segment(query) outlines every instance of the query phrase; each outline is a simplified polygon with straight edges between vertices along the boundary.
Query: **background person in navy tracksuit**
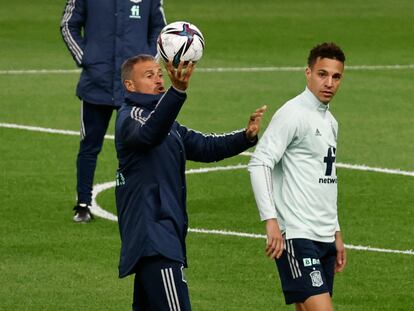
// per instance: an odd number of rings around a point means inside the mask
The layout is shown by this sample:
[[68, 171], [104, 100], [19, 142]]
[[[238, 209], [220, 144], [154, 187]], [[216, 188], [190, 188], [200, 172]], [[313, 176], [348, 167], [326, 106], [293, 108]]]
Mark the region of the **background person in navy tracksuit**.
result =
[[251, 115], [246, 129], [222, 135], [205, 135], [182, 126], [175, 120], [186, 99], [186, 90], [194, 68], [191, 62], [185, 70], [182, 63], [175, 70], [169, 62], [166, 69], [173, 85], [165, 92], [161, 68], [151, 55], [140, 55], [127, 60], [122, 67], [122, 78], [127, 92], [124, 104], [118, 112], [116, 123], [115, 141], [119, 165], [117, 173], [116, 199], [119, 227], [122, 242], [119, 269], [120, 278], [135, 273], [133, 310], [191, 310], [186, 280], [182, 272], [187, 263], [185, 241], [188, 225], [186, 202], [185, 161], [190, 160], [204, 162], [210, 162], [233, 156], [255, 145], [262, 117], [266, 107], [259, 108]]
[[104, 138], [113, 110], [119, 108], [123, 101], [123, 88], [120, 76], [120, 68], [125, 59], [140, 53], [156, 55], [156, 40], [160, 31], [166, 24], [162, 6], [162, 0], [67, 0], [61, 23], [61, 32], [64, 40], [77, 65], [83, 69], [77, 87], [76, 95], [82, 100], [81, 113], [81, 139], [79, 152], [77, 158], [77, 202], [73, 219], [78, 222], [88, 222], [91, 218], [89, 207], [91, 202], [93, 180], [98, 155], [102, 147]]

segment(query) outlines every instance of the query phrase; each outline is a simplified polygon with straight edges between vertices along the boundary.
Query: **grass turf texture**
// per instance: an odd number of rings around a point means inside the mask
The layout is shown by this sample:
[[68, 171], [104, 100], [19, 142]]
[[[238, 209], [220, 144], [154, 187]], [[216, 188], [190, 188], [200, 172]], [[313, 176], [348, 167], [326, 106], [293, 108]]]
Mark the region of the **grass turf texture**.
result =
[[[132, 278], [117, 280], [119, 237], [116, 223], [99, 218], [85, 227], [71, 222], [75, 182], [75, 159], [79, 138], [75, 137], [0, 128], [1, 175], [0, 270], [0, 310], [129, 310], [132, 292]], [[165, 6], [168, 21], [188, 20], [199, 26], [206, 38], [207, 47], [199, 67], [303, 66], [308, 50], [318, 41], [335, 40], [345, 49], [348, 65], [365, 65], [410, 64], [414, 50], [413, 33], [414, 4], [410, 1], [349, 1], [345, 3], [323, 1], [284, 3], [277, 1], [202, 1], [189, 3], [181, 1], [166, 1]], [[412, 86], [414, 74], [412, 70], [346, 71], [342, 88], [330, 107], [340, 123], [338, 162], [413, 170]], [[194, 310], [292, 310], [284, 305], [274, 263], [263, 256], [264, 240], [189, 233], [188, 246], [190, 268], [187, 273]], [[338, 169], [340, 218], [346, 243], [405, 250], [413, 248], [413, 178], [375, 173]], [[297, 94], [304, 86], [304, 75], [299, 72], [249, 73], [196, 73], [191, 82], [188, 100], [179, 118], [182, 123], [199, 130], [221, 132], [243, 127], [250, 112], [264, 103], [270, 107], [263, 124], [268, 124], [271, 116], [284, 101]], [[21, 69], [73, 69], [73, 62], [60, 38], [58, 25], [65, 1], [5, 2], [0, 15], [0, 70]], [[348, 250], [349, 264], [345, 272], [336, 278], [334, 303], [337, 310], [410, 310], [413, 290], [414, 256]], [[1, 122], [74, 130], [79, 129], [79, 102], [73, 95], [78, 74], [56, 75], [0, 75]], [[188, 207], [191, 227], [263, 233], [263, 226], [259, 222], [246, 170], [188, 175]], [[107, 140], [99, 159], [95, 183], [113, 181], [116, 165], [113, 141]], [[114, 212], [113, 188], [100, 194], [97, 201], [106, 209]], [[241, 156], [225, 161], [219, 165], [246, 164], [249, 158]], [[188, 162], [188, 168], [216, 166]]]

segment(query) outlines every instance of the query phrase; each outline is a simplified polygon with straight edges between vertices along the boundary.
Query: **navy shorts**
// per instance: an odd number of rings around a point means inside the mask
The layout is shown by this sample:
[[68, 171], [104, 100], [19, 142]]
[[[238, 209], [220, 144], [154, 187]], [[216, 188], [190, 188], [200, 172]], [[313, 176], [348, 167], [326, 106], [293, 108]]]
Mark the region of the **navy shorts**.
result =
[[286, 304], [301, 303], [311, 296], [329, 292], [331, 297], [333, 293], [333, 285], [336, 256], [336, 249], [335, 242], [329, 243], [318, 242], [306, 239], [285, 239], [285, 249], [279, 259], [276, 259], [276, 264], [278, 269]]
[[135, 268], [134, 292], [132, 309], [142, 311], [191, 311], [187, 282], [184, 273], [184, 267], [182, 263], [160, 256], [152, 256], [141, 258]]

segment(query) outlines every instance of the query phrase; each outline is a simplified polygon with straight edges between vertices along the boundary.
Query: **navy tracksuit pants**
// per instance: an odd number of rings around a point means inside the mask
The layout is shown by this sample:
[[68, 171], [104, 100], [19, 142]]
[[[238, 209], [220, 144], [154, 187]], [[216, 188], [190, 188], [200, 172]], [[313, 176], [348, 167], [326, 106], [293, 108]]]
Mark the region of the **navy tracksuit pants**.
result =
[[158, 255], [154, 256], [141, 258], [135, 268], [134, 292], [132, 310], [135, 311], [191, 311], [191, 307], [187, 283], [184, 273], [184, 268], [182, 263]]
[[114, 109], [118, 108], [114, 106], [100, 105], [93, 104], [83, 101], [81, 108], [81, 138], [79, 152], [77, 158], [77, 189], [78, 203], [85, 203], [89, 205], [91, 204], [93, 181], [98, 155], [101, 151], [105, 135]]

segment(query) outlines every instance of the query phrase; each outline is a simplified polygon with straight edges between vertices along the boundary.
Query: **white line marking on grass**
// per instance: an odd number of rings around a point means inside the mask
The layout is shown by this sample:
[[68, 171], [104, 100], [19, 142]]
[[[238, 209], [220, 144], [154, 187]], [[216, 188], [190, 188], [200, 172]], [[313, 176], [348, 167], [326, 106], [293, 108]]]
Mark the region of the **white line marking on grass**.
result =
[[[406, 171], [397, 169], [379, 168], [375, 167], [371, 167], [364, 165], [358, 165], [342, 163], [336, 163], [335, 166], [339, 168], [343, 168], [355, 170], [366, 171], [382, 173], [389, 174], [401, 175], [406, 176], [410, 176], [414, 177], [414, 171]], [[253, 153], [251, 152], [243, 152], [239, 155], [248, 156], [250, 157]]]
[[[266, 235], [249, 233], [238, 232], [232, 231], [220, 230], [212, 229], [214, 230], [207, 229], [193, 228], [189, 228], [189, 232], [220, 235], [229, 236], [243, 237], [261, 239], [267, 239]], [[394, 253], [401, 254], [414, 255], [414, 250], [398, 250], [378, 248], [367, 246], [358, 246], [347, 244], [345, 244], [346, 248], [349, 249], [367, 251], [379, 252], [388, 253]]]
[[100, 207], [96, 200], [96, 198], [99, 193], [111, 188], [115, 187], [115, 183], [116, 182], [112, 181], [111, 182], [107, 182], [102, 184], [98, 184], [93, 187], [92, 193], [91, 212], [95, 215], [102, 218], [117, 222], [118, 220], [117, 216], [105, 210]]
[[413, 176], [414, 178], [414, 172], [412, 171], [405, 171], [397, 169], [380, 168], [365, 166], [367, 165], [357, 165], [342, 163], [338, 163], [334, 166], [341, 168], [364, 171], [376, 172], [380, 173], [391, 174], [409, 176]]
[[[95, 185], [92, 192], [92, 205], [91, 210], [93, 214], [99, 217], [113, 221], [117, 221], [117, 216], [101, 208], [97, 203], [96, 198], [99, 193], [115, 186], [115, 182], [111, 181], [106, 183]], [[67, 130], [62, 130], [30, 126], [7, 123], [0, 123], [0, 127], [32, 131], [66, 135], [79, 136], [79, 132]], [[414, 172], [391, 169], [379, 168], [375, 168], [362, 165], [356, 165], [337, 163], [337, 166], [349, 169], [378, 172], [381, 173], [394, 174], [410, 176], [414, 176]], [[196, 233], [217, 234], [222, 235], [255, 238], [265, 238], [265, 235], [229, 231], [194, 228], [190, 228], [189, 231]], [[210, 167], [186, 170], [186, 174], [207, 173], [207, 172], [233, 170], [240, 169], [245, 169], [248, 165], [240, 164], [235, 165], [218, 167]], [[371, 251], [389, 253], [394, 253], [414, 255], [413, 250], [404, 250], [406, 251], [377, 248], [373, 248], [368, 246], [362, 246], [346, 245], [348, 249]], [[105, 139], [114, 139], [114, 135], [106, 135]], [[251, 156], [252, 152], [243, 152], [242, 155], [247, 156]]]
[[72, 74], [76, 73], [78, 74], [82, 71], [79, 69], [33, 69], [29, 69], [27, 70], [0, 70], [0, 75], [11, 75], [32, 74]]
[[[196, 70], [199, 72], [252, 72], [299, 72], [304, 71], [306, 67], [294, 66], [271, 66], [269, 67], [228, 67], [206, 68], [197, 68]], [[409, 64], [407, 65], [370, 65], [350, 66], [346, 66], [346, 70], [361, 71], [367, 71], [390, 70], [395, 70], [414, 69], [414, 64]]]
[[220, 171], [234, 170], [239, 169], [244, 169], [248, 166], [247, 165], [238, 163], [240, 164], [234, 165], [225, 166], [215, 167], [210, 167], [194, 169], [190, 169], [185, 172], [187, 174], [205, 173], [209, 172]]
[[[117, 216], [116, 216], [100, 207], [96, 200], [96, 198], [99, 193], [111, 188], [115, 187], [115, 181], [110, 181], [112, 182], [107, 182], [102, 184], [98, 184], [93, 187], [92, 194], [91, 212], [95, 215], [99, 217], [114, 221], [117, 221]], [[237, 165], [228, 166], [220, 167], [211, 167], [195, 169], [190, 169], [186, 171], [186, 174], [191, 174], [204, 173], [216, 171], [222, 171], [239, 169], [247, 167], [245, 165], [239, 164]]]
[[[225, 72], [286, 72], [303, 71], [306, 67], [296, 66], [269, 66], [267, 67], [232, 67], [196, 68], [197, 72], [204, 72], [208, 73], [212, 72], [216, 73]], [[29, 69], [25, 70], [24, 69], [20, 70], [0, 70], [0, 75], [9, 75], [32, 74], [78, 74], [82, 71], [79, 69]], [[407, 64], [403, 65], [397, 64], [392, 65], [362, 65], [346, 66], [346, 70], [365, 71], [393, 70], [399, 70], [414, 69], [414, 64]]]
[[[364, 165], [358, 165], [342, 163], [336, 163], [337, 168], [343, 168], [364, 171], [369, 171], [381, 173], [401, 175], [408, 176], [414, 176], [414, 171], [406, 171], [397, 169], [379, 168], [375, 167], [371, 167]], [[32, 131], [43, 132], [47, 133], [69, 135], [76, 136], [80, 136], [80, 133], [76, 131], [55, 129], [23, 125], [16, 124], [10, 123], [0, 123], [0, 127], [18, 129]], [[191, 174], [193, 170], [197, 173], [206, 171], [206, 172], [218, 170], [245, 169], [248, 166], [246, 165], [239, 164], [235, 166], [230, 166], [218, 168], [207, 168], [193, 169], [186, 172]], [[251, 156], [253, 152], [243, 152], [239, 155], [247, 156]], [[108, 139], [114, 140], [114, 135], [105, 135], [105, 138]]]
[[[97, 195], [101, 192], [110, 188], [115, 187], [115, 182], [108, 182], [101, 184], [95, 185], [93, 189], [92, 196], [91, 212], [95, 215], [112, 221], [117, 221], [117, 216], [113, 215], [112, 213], [108, 212], [100, 207], [96, 200]], [[194, 228], [189, 228], [189, 232], [230, 236], [253, 238], [266, 239], [265, 235], [249, 233], [231, 231], [210, 229]], [[398, 250], [378, 248], [367, 246], [354, 245], [346, 244], [345, 246], [349, 249], [367, 251], [387, 253], [394, 253], [399, 254], [414, 255], [414, 250]], [[187, 170], [186, 174], [206, 173], [216, 171], [233, 170], [237, 169], [246, 168], [246, 165], [238, 164], [238, 165], [219, 167], [213, 167], [194, 169]]]
[[[0, 127], [7, 128], [18, 129], [37, 132], [41, 132], [54, 134], [58, 134], [74, 136], [79, 136], [80, 138], [80, 132], [78, 131], [66, 130], [47, 128], [39, 127], [23, 125], [16, 124], [10, 123], [0, 123]], [[105, 135], [106, 140], [107, 139], [114, 139], [114, 135]]]
[[[106, 182], [108, 183], [99, 184], [94, 186], [92, 196], [91, 212], [95, 215], [99, 217], [107, 219], [113, 221], [117, 221], [117, 216], [103, 209], [97, 204], [96, 199], [97, 195], [101, 192], [110, 188], [115, 187], [115, 182]], [[196, 228], [189, 228], [187, 231], [195, 233], [209, 234], [240, 237], [245, 238], [266, 239], [266, 235], [259, 234], [239, 232], [223, 230], [210, 229]], [[403, 254], [408, 255], [414, 255], [414, 250], [398, 250], [378, 248], [367, 246], [354, 245], [346, 244], [346, 248], [356, 250], [377, 252], [388, 253]], [[215, 171], [230, 170], [239, 168], [243, 165], [235, 165], [237, 166], [218, 167], [195, 169], [190, 170], [186, 171], [186, 174], [204, 173]]]

